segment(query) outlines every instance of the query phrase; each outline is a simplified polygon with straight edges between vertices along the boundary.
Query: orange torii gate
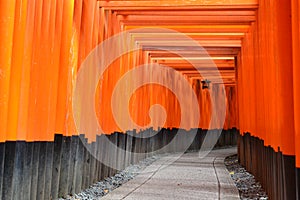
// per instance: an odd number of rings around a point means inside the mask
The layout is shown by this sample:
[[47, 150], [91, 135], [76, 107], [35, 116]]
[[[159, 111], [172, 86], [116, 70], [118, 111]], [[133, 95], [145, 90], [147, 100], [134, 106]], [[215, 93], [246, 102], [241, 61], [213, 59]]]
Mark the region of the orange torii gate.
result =
[[[46, 0], [23, 1], [19, 0], [2, 1], [0, 3], [0, 142], [4, 144], [9, 141], [44, 142], [54, 142], [56, 132], [65, 136], [75, 136], [79, 134], [75, 126], [72, 104], [76, 78], [81, 65], [93, 49], [102, 42], [123, 31], [131, 31], [134, 45], [139, 45], [140, 49], [121, 56], [113, 62], [105, 72], [97, 87], [95, 106], [99, 123], [106, 134], [129, 131], [133, 127], [129, 124], [126, 130], [121, 129], [115, 121], [111, 107], [111, 101], [114, 88], [119, 79], [129, 71], [143, 64], [158, 63], [179, 71], [186, 79], [197, 94], [201, 118], [198, 127], [186, 128], [219, 129], [231, 130], [236, 127], [240, 133], [240, 158], [243, 164], [259, 178], [265, 186], [270, 196], [275, 199], [287, 199], [296, 198], [295, 185], [299, 178], [300, 158], [300, 85], [298, 77], [300, 73], [299, 46], [299, 0], [280, 0], [276, 1], [260, 0], [161, 0], [130, 0], [120, 1], [72, 0], [68, 1]], [[150, 118], [147, 113], [152, 105], [159, 104], [165, 108], [167, 118], [163, 128], [176, 128], [180, 126], [181, 115], [180, 106], [175, 94], [167, 88], [153, 84], [140, 87], [131, 97], [128, 105], [131, 117], [140, 127], [149, 124]], [[186, 46], [186, 40], [175, 34], [163, 32], [151, 33], [135, 31], [141, 28], [169, 29], [184, 34], [204, 47], [220, 74], [225, 87], [226, 99], [226, 115], [224, 125], [218, 119], [211, 120], [212, 113], [210, 91], [214, 90], [221, 93], [220, 85], [210, 62], [199, 58], [199, 49]], [[210, 80], [215, 80], [211, 90], [203, 90], [200, 86], [200, 82], [203, 78], [187, 59], [183, 59], [178, 55], [183, 55], [202, 67], [201, 72], [206, 73]], [[276, 185], [277, 176], [284, 177], [285, 182]], [[272, 156], [282, 155], [282, 160], [267, 160]], [[96, 135], [86, 135], [90, 142], [96, 141]], [[266, 163], [267, 167], [263, 168], [261, 161]], [[141, 81], [138, 76], [133, 82]], [[273, 186], [267, 186], [272, 180]], [[270, 171], [272, 165], [277, 166]], [[119, 104], [123, 103], [121, 98]]]

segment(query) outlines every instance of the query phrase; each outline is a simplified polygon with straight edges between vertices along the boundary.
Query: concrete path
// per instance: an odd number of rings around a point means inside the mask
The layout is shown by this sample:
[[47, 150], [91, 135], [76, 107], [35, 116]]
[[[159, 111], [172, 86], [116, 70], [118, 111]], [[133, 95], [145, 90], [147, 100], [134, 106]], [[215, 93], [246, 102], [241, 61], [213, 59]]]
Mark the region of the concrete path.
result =
[[157, 199], [161, 200], [168, 199], [193, 199], [198, 200], [202, 199], [209, 200], [217, 199], [222, 200], [236, 200], [240, 199], [239, 196], [238, 191], [227, 170], [224, 164], [224, 159], [225, 157], [236, 153], [236, 148], [231, 148], [227, 149], [215, 150], [211, 152], [204, 158], [199, 158], [199, 153], [189, 153], [181, 155], [174, 154], [161, 158], [146, 168], [132, 180], [128, 182], [101, 198], [102, 199], [117, 200], [115, 199], [138, 200], [150, 200]]

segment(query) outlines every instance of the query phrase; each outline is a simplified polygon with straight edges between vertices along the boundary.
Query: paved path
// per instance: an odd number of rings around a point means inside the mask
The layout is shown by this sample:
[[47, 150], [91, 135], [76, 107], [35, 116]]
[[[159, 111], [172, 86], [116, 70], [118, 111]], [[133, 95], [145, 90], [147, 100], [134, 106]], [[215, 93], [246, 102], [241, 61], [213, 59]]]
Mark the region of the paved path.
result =
[[202, 200], [200, 199], [211, 200], [215, 199], [224, 200], [238, 200], [239, 196], [238, 191], [233, 182], [224, 164], [224, 159], [225, 157], [236, 153], [236, 148], [231, 148], [227, 149], [215, 150], [209, 153], [207, 157], [203, 158], [199, 158], [199, 153], [189, 153], [181, 155], [175, 154], [164, 157], [156, 161], [133, 179], [100, 199], [106, 199], [113, 200], [117, 199], [136, 200], [150, 200], [157, 199], [161, 200], [170, 199], [193, 199]]

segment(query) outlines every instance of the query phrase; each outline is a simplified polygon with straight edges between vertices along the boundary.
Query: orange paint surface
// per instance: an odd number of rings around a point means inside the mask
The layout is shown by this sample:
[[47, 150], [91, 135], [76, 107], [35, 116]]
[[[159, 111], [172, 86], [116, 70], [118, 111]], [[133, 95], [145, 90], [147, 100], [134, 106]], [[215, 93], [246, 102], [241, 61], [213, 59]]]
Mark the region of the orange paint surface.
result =
[[294, 144], [295, 142], [296, 160], [296, 165], [299, 169], [300, 167], [300, 81], [299, 77], [300, 71], [300, 59], [299, 55], [300, 51], [300, 27], [299, 23], [300, 17], [300, 4], [298, 0], [293, 0], [291, 5], [292, 7], [292, 29], [293, 51], [293, 78], [294, 100], [294, 117], [295, 133], [295, 137]]
[[15, 7], [16, 1], [14, 0], [12, 1], [1, 1], [0, 4], [0, 45], [1, 43], [0, 52], [0, 111], [0, 120], [2, 125], [0, 129], [0, 141], [5, 141], [7, 137], [7, 123], [8, 111], [10, 82], [11, 68], [12, 53], [13, 43], [13, 36], [15, 16]]
[[[214, 128], [230, 129], [237, 126], [242, 134], [248, 132], [264, 140], [265, 145], [271, 145], [276, 151], [279, 146], [285, 155], [296, 155], [297, 166], [300, 167], [300, 120], [299, 45], [299, 4], [298, 0], [285, 1], [251, 0], [227, 1], [227, 7], [218, 3], [222, 1], [173, 1], [172, 6], [184, 10], [182, 18], [178, 13], [174, 13], [169, 5], [171, 1], [156, 1], [155, 9], [152, 1], [100, 1], [78, 0], [71, 1], [45, 0], [14, 0], [9, 2], [0, 1], [0, 101], [0, 142], [10, 140], [53, 141], [55, 132], [70, 136], [78, 134], [74, 123], [72, 107], [72, 94], [79, 69], [84, 60], [95, 47], [106, 39], [122, 31], [142, 27], [168, 28], [185, 33], [207, 47], [208, 51], [216, 58], [215, 63], [220, 70], [226, 86], [224, 92], [219, 84], [212, 84], [210, 90], [203, 90], [199, 81], [200, 77], [191, 69], [191, 65], [184, 60], [172, 59], [176, 54], [151, 49], [150, 46], [172, 46], [177, 51], [191, 57], [196, 55], [197, 49], [184, 47], [185, 41], [180, 41], [175, 36], [133, 33], [133, 45], [139, 45], [143, 49], [123, 55], [112, 63], [100, 81], [95, 95], [98, 120], [105, 133], [109, 134], [115, 131], [122, 131], [115, 121], [111, 108], [111, 99], [115, 86], [122, 76], [139, 65], [157, 62], [174, 68], [181, 72], [195, 92], [201, 116], [198, 127], [203, 129]], [[124, 106], [128, 106], [131, 118], [140, 126], [149, 124], [149, 111], [152, 105], [159, 104], [164, 107], [167, 117], [164, 127], [179, 127], [181, 112], [178, 100], [171, 91], [161, 86], [149, 84], [135, 91], [130, 98], [129, 105], [124, 105], [123, 99], [119, 99], [118, 109], [123, 112]], [[212, 105], [215, 100], [217, 108], [224, 99], [226, 103], [226, 115], [224, 125], [219, 116], [211, 120], [213, 113]], [[142, 76], [133, 78], [132, 84], [142, 80], [150, 74], [145, 71]], [[191, 113], [191, 118], [185, 120], [185, 128], [197, 128], [188, 126], [193, 122], [194, 117]], [[159, 126], [159, 111], [153, 111], [157, 118], [153, 126]], [[179, 84], [174, 80], [176, 87], [181, 94], [186, 94]], [[149, 21], [149, 16], [156, 13], [155, 22]], [[203, 3], [217, 6], [212, 10], [210, 6], [203, 7]], [[194, 17], [188, 11], [192, 9], [198, 17]], [[211, 99], [210, 92], [215, 92], [215, 99]], [[225, 57], [236, 57], [236, 66], [233, 60]], [[125, 129], [132, 129], [129, 122]], [[94, 136], [88, 136], [91, 141]], [[225, 16], [221, 21], [220, 16]]]
[[[238, 76], [240, 123], [242, 132], [250, 132], [253, 136], [257, 136], [265, 141], [265, 145], [271, 145], [276, 152], [279, 148], [285, 155], [295, 155], [295, 147], [294, 142], [295, 138], [294, 131], [294, 114], [293, 83], [292, 44], [291, 31], [292, 29], [290, 17], [291, 11], [290, 2], [282, 1], [269, 1], [261, 0], [259, 3], [259, 8], [257, 16], [257, 24], [254, 25], [244, 39], [243, 44], [241, 58], [241, 65], [239, 65]], [[273, 15], [266, 12], [271, 6]]]

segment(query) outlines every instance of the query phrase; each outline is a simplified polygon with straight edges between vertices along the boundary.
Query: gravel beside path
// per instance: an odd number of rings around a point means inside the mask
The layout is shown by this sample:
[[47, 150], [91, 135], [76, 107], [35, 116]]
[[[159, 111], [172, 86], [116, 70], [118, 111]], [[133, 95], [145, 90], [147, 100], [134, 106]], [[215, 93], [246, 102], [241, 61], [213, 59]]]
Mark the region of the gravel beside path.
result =
[[112, 177], [105, 178], [104, 180], [96, 183], [91, 186], [87, 189], [78, 194], [76, 194], [73, 196], [68, 196], [64, 198], [59, 198], [59, 200], [94, 200], [98, 199], [113, 190], [132, 179], [141, 171], [146, 167], [148, 166], [158, 159], [164, 155], [157, 155], [159, 156], [155, 156], [147, 158], [134, 165], [129, 166]]
[[235, 183], [239, 191], [240, 196], [242, 200], [267, 200], [268, 198], [267, 194], [266, 193], [263, 189], [261, 185], [258, 181], [256, 181], [254, 176], [245, 170], [238, 162], [237, 154], [232, 156], [230, 156], [225, 159], [225, 164], [227, 168], [228, 171], [230, 172], [231, 176]]

